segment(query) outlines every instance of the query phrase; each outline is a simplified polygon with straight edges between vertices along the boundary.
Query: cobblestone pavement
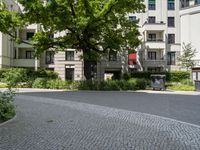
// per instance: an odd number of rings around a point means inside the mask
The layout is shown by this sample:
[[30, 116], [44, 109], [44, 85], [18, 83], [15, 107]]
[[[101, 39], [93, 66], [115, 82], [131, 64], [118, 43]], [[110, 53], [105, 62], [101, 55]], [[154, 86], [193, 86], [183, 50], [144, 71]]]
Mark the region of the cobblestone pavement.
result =
[[[124, 92], [106, 91], [108, 92], [102, 91], [67, 91], [63, 92], [45, 92], [27, 93], [23, 93], [24, 95], [28, 95], [40, 97], [56, 98], [64, 101], [68, 100], [70, 101], [81, 102], [91, 104], [116, 108], [132, 111], [146, 113], [165, 117], [190, 123], [195, 124], [200, 126], [200, 95], [192, 95], [172, 94], [166, 94], [165, 90], [161, 95], [161, 91], [151, 91], [157, 93], [146, 93], [149, 91], [137, 92]], [[186, 94], [189, 92], [184, 92]]]
[[200, 127], [183, 123], [173, 120], [150, 115], [134, 112], [118, 109], [77, 102], [67, 101], [56, 99], [19, 95], [16, 100], [17, 110], [17, 117], [12, 121], [0, 126], [0, 150], [78, 150], [200, 150]]

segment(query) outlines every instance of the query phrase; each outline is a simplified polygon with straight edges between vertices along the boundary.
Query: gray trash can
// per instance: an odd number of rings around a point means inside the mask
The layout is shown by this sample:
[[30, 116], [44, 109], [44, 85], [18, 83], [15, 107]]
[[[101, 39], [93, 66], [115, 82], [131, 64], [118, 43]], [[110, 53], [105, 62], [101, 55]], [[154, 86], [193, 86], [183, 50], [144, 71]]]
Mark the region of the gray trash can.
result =
[[166, 76], [165, 75], [161, 75], [157, 74], [159, 75], [151, 75], [151, 86], [153, 90], [165, 90], [166, 88], [165, 89]]
[[198, 81], [197, 79], [195, 82], [195, 89], [196, 91], [200, 91], [200, 80]]

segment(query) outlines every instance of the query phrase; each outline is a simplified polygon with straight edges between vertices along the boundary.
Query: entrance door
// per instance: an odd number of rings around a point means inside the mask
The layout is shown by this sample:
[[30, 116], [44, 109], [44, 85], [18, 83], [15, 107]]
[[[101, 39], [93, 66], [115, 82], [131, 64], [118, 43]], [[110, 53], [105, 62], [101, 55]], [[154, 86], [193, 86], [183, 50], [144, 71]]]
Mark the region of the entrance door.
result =
[[65, 73], [65, 80], [74, 80], [74, 68], [66, 68]]

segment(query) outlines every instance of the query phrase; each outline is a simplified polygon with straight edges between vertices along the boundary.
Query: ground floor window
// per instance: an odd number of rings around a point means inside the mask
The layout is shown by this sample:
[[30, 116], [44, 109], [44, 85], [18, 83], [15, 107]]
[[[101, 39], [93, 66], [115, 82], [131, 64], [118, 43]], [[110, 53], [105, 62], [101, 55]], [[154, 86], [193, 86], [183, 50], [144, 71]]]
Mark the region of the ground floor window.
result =
[[46, 64], [54, 64], [54, 52], [52, 51], [47, 51], [46, 54], [46, 58], [45, 56], [46, 62]]
[[74, 80], [74, 68], [66, 68], [65, 73], [65, 80]]

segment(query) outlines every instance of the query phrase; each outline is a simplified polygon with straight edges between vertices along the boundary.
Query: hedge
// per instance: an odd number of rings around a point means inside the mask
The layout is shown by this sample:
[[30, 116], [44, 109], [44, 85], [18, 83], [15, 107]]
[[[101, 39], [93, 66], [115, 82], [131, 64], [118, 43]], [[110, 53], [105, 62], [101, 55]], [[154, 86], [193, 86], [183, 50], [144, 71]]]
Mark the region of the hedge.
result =
[[117, 80], [101, 81], [80, 81], [78, 85], [78, 89], [81, 90], [96, 90], [107, 91], [111, 91], [128, 90], [136, 90], [145, 89], [147, 84], [145, 79], [132, 79], [127, 81], [125, 80]]
[[166, 80], [169, 82], [179, 82], [185, 79], [189, 79], [190, 77], [190, 72], [184, 71], [172, 71], [170, 72], [158, 72], [160, 73], [154, 72], [156, 73], [148, 72], [137, 72], [129, 74], [124, 74], [124, 76], [123, 76], [125, 80], [127, 80], [131, 78], [140, 78], [148, 80], [150, 80], [150, 76], [153, 74], [159, 74], [166, 75]]

